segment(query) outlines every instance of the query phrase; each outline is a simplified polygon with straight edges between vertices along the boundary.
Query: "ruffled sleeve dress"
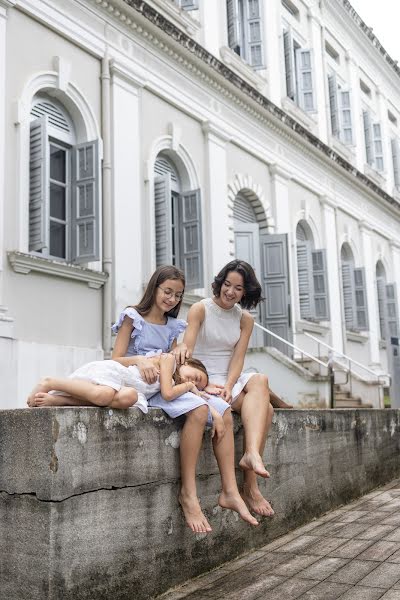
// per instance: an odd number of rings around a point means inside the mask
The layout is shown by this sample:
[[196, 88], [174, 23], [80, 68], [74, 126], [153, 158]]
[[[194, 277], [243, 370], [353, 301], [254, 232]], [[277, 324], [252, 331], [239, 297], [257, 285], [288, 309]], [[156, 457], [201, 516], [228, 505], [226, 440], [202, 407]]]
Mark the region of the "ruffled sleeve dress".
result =
[[[168, 317], [166, 324], [162, 325], [149, 323], [132, 307], [127, 307], [120, 315], [118, 320], [112, 327], [112, 332], [117, 333], [123, 322], [126, 317], [130, 318], [133, 323], [133, 328], [126, 356], [143, 355], [152, 355], [156, 352], [169, 352], [173, 342], [185, 329], [187, 324], [184, 320]], [[226, 402], [218, 398], [211, 398], [209, 402], [190, 392], [189, 392], [172, 401], [168, 402], [163, 399], [160, 393], [156, 393], [148, 402], [149, 406], [163, 409], [171, 418], [176, 418], [202, 405], [213, 404], [220, 414], [223, 414], [229, 406]], [[211, 416], [209, 413], [209, 422], [211, 422]]]

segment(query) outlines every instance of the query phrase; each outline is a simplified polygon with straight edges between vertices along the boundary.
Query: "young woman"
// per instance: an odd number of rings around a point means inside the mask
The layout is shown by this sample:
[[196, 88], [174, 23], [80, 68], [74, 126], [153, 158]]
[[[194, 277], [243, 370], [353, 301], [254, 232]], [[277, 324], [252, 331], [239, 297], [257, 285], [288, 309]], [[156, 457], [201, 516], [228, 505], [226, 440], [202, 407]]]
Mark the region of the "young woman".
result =
[[257, 476], [265, 478], [270, 476], [265, 468], [262, 458], [266, 437], [271, 425], [273, 414], [273, 409], [270, 403], [268, 379], [265, 375], [253, 373], [247, 374], [242, 373], [245, 355], [254, 324], [253, 318], [246, 310], [257, 306], [261, 299], [261, 287], [251, 266], [244, 261], [234, 260], [227, 264], [215, 278], [213, 284], [213, 298], [204, 299], [191, 307], [188, 314], [188, 326], [185, 332], [183, 343], [176, 347], [173, 352], [179, 362], [185, 361], [188, 357], [193, 355], [204, 363], [209, 374], [210, 385], [214, 384], [214, 389], [208, 386], [207, 391], [217, 394], [232, 406], [233, 410], [241, 415], [244, 431], [244, 454], [239, 464], [244, 472], [243, 498], [252, 511], [262, 516], [271, 516], [275, 513], [267, 500], [263, 497], [258, 487]]

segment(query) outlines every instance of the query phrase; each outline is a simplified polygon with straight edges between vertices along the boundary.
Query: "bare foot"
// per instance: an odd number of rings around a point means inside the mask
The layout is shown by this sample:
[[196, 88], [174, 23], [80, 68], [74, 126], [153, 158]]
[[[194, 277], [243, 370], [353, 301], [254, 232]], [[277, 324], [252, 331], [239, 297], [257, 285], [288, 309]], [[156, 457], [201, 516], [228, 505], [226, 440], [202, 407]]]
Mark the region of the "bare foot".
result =
[[211, 527], [202, 511], [197, 497], [193, 498], [184, 497], [181, 495], [179, 495], [179, 501], [183, 511], [185, 518], [187, 524], [191, 530], [195, 533], [208, 533], [212, 531]]
[[40, 393], [36, 393], [33, 402], [30, 406], [32, 407], [53, 406], [66, 406], [65, 396], [53, 395], [48, 393], [42, 392], [38, 392]]
[[265, 478], [271, 477], [269, 473], [265, 468], [262, 461], [261, 457], [258, 453], [254, 453], [246, 452], [240, 460], [239, 465], [242, 470], [249, 471], [254, 471], [258, 475]]
[[294, 408], [292, 407], [294, 406], [287, 403], [281, 398], [271, 391], [270, 392], [270, 399], [271, 405], [275, 408], [290, 409]]
[[223, 508], [232, 510], [238, 513], [241, 518], [245, 521], [254, 526], [258, 526], [258, 521], [253, 517], [249, 511], [245, 502], [239, 493], [229, 494], [221, 492], [218, 503]]
[[262, 516], [267, 516], [271, 517], [274, 515], [274, 511], [269, 503], [262, 495], [258, 489], [251, 489], [244, 485], [242, 495], [244, 500], [251, 511]]
[[37, 393], [41, 393], [42, 392], [46, 393], [50, 391], [51, 390], [51, 386], [49, 384], [49, 378], [43, 378], [33, 389], [29, 396], [28, 395], [27, 404], [30, 407], [34, 407], [36, 406], [35, 401], [35, 397]]

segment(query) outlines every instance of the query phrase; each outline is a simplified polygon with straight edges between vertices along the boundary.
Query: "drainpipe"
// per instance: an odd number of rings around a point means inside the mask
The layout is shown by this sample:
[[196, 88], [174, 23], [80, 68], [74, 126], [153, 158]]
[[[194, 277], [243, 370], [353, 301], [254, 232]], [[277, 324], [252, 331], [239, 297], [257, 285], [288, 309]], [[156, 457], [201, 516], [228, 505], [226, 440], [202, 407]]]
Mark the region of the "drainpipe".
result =
[[107, 49], [105, 55], [102, 61], [101, 86], [102, 98], [102, 120], [103, 154], [102, 179], [103, 187], [102, 236], [103, 244], [102, 248], [103, 252], [103, 271], [107, 273], [108, 277], [103, 287], [103, 334], [102, 338], [103, 342], [104, 357], [107, 359], [111, 356], [111, 329], [112, 307], [112, 224], [112, 184], [111, 145], [111, 95], [110, 72], [110, 63]]

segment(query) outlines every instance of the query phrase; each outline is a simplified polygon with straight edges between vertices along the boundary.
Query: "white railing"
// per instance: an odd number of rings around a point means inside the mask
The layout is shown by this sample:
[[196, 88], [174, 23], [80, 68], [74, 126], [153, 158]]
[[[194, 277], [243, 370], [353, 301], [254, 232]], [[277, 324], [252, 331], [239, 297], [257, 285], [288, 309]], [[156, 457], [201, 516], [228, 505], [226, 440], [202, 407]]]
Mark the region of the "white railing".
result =
[[254, 322], [255, 326], [273, 337], [278, 340], [285, 345], [290, 347], [303, 356], [305, 356], [311, 360], [315, 362], [321, 367], [321, 366], [329, 370], [329, 362], [325, 363], [319, 359], [289, 342], [275, 333], [259, 324], [260, 323]]
[[329, 351], [329, 357], [328, 364], [333, 368], [332, 364], [335, 359], [335, 355], [346, 360], [348, 364], [346, 365], [342, 364], [339, 359], [337, 362], [348, 375], [348, 381], [350, 390], [350, 394], [352, 394], [352, 374], [357, 372], [352, 370], [352, 364], [363, 370], [373, 376], [367, 380], [370, 383], [376, 383], [378, 387], [378, 395], [380, 400], [380, 392], [379, 387], [390, 386], [391, 376], [387, 373], [379, 374], [340, 351], [339, 351], [325, 342], [306, 332], [303, 334], [316, 342], [318, 346], [318, 355], [320, 358], [320, 346], [326, 347]]

